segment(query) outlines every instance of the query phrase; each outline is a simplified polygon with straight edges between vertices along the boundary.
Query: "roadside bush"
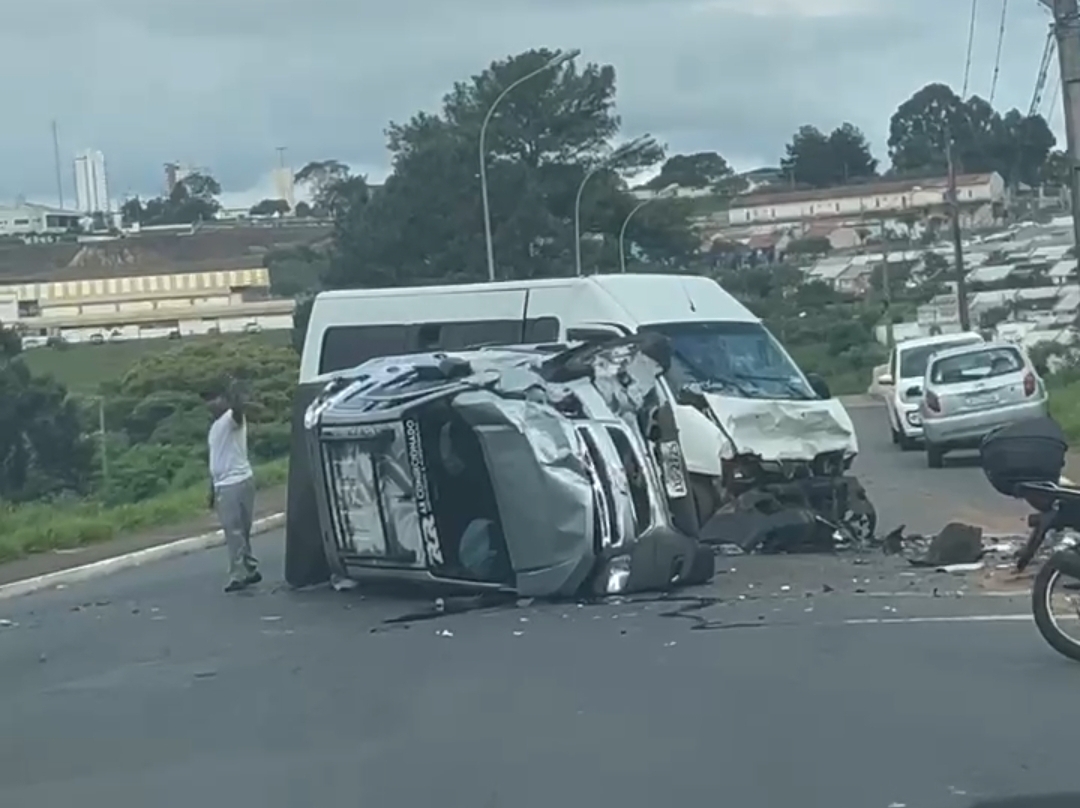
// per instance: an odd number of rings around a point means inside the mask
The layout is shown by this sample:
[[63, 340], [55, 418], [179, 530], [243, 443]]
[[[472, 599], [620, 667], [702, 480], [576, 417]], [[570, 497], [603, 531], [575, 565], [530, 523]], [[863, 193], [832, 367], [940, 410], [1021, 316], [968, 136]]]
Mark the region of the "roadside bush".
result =
[[[206, 512], [207, 489], [205, 479], [198, 483], [135, 503], [110, 506], [96, 501], [82, 500], [70, 503], [52, 502], [38, 502], [19, 505], [0, 505], [0, 564], [34, 553], [74, 548], [110, 540], [118, 535], [179, 522]], [[284, 459], [256, 467], [256, 484], [260, 489], [284, 484], [287, 478], [288, 462]]]
[[[110, 479], [107, 491], [100, 491], [105, 502], [112, 504], [139, 502], [202, 480], [205, 488], [207, 455], [206, 438], [211, 416], [205, 399], [220, 392], [226, 379], [235, 379], [245, 393], [249, 426], [249, 450], [255, 463], [285, 457], [289, 450], [289, 420], [298, 371], [298, 356], [288, 345], [270, 345], [256, 337], [227, 337], [177, 345], [159, 353], [150, 354], [135, 362], [118, 382], [105, 389], [107, 429], [110, 435]], [[96, 408], [87, 408], [83, 417], [89, 431], [96, 428]]]

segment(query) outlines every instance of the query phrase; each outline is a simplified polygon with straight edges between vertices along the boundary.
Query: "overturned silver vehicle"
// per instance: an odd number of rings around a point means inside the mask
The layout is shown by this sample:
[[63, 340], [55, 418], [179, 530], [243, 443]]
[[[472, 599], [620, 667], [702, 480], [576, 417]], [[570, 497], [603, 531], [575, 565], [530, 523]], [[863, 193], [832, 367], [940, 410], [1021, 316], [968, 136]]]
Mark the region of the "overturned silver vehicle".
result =
[[426, 583], [453, 591], [505, 590], [525, 596], [566, 597], [660, 589], [707, 581], [713, 574], [713, 552], [697, 542], [698, 524], [675, 423], [673, 396], [663, 377], [671, 362], [667, 340], [647, 334], [598, 344], [508, 347], [374, 359], [334, 378], [308, 408], [304, 419], [323, 544], [331, 573], [357, 580], [374, 578]]

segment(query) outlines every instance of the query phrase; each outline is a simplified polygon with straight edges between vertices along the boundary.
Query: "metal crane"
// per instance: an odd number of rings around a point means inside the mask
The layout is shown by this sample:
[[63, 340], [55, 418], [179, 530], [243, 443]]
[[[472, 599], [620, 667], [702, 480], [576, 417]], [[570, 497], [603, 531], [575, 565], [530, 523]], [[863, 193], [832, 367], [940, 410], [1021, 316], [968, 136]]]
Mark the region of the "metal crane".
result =
[[1036, 115], [1040, 108], [1047, 81], [1049, 69], [1056, 51], [1056, 37], [1052, 26], [1048, 33], [1040, 65], [1034, 92], [1028, 114], [1029, 117]]

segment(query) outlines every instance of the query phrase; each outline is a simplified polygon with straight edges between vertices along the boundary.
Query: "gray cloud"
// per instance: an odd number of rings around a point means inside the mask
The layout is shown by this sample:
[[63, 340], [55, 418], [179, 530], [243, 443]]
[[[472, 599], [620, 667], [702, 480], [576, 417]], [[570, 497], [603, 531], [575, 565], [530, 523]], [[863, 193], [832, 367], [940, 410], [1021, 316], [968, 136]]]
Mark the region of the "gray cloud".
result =
[[[287, 145], [293, 162], [332, 157], [377, 169], [386, 165], [383, 128], [421, 109], [433, 109], [453, 81], [476, 73], [492, 60], [531, 47], [581, 47], [586, 59], [614, 64], [618, 70], [619, 108], [627, 135], [649, 130], [676, 151], [715, 149], [744, 166], [776, 161], [794, 129], [807, 122], [828, 129], [847, 119], [865, 129], [883, 158], [889, 116], [899, 103], [929, 80], [960, 85], [966, 43], [968, 2], [927, 0], [739, 0], [398, 0], [388, 3], [348, 0], [95, 0], [39, 0], [5, 9], [0, 44], [6, 63], [25, 67], [5, 89], [0, 130], [0, 202], [19, 193], [49, 199], [55, 187], [49, 121], [60, 122], [65, 179], [74, 150], [90, 146], [106, 151], [115, 192], [157, 192], [163, 162], [175, 159], [209, 167], [231, 191], [253, 187], [273, 165], [276, 146]], [[1048, 18], [1033, 1], [1011, 5], [996, 105], [1028, 107]], [[1000, 5], [983, 2], [980, 9], [971, 90], [985, 95], [989, 90]]]

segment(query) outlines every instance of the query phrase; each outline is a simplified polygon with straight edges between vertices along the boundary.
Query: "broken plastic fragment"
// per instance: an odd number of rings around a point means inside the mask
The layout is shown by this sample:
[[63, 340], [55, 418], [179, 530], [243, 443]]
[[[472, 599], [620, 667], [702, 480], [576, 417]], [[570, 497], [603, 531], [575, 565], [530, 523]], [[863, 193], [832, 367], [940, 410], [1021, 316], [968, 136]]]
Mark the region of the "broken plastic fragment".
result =
[[437, 632], [436, 631], [436, 635], [442, 637], [454, 637], [453, 633], [448, 630], [444, 629]]

